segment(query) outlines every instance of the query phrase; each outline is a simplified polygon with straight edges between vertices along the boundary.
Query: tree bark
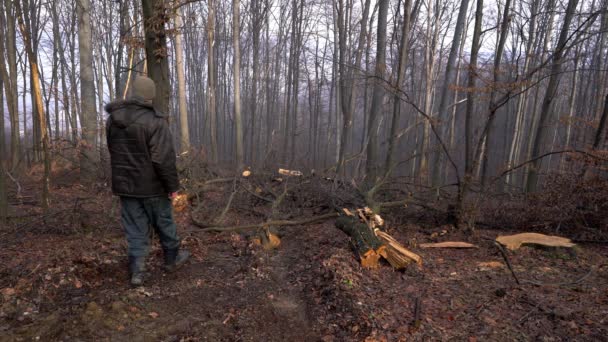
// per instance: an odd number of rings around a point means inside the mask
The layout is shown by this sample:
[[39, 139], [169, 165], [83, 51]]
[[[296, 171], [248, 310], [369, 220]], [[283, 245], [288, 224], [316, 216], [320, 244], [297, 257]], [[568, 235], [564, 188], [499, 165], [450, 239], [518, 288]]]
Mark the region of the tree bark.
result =
[[[184, 73], [183, 47], [182, 40], [182, 35], [179, 31], [175, 36], [175, 49], [176, 71], [178, 82], [179, 116], [180, 114], [180, 149], [183, 154], [190, 149], [190, 144], [188, 119], [186, 99], [186, 87]], [[175, 19], [175, 26], [176, 30], [182, 30], [182, 22], [180, 10], [178, 8]]]
[[[2, 75], [5, 85], [6, 96], [11, 126], [11, 150], [10, 167], [15, 168], [19, 163], [21, 150], [20, 141], [20, 129], [18, 109], [17, 57], [16, 56], [16, 40], [15, 11], [13, 1], [9, 0], [4, 0], [4, 7], [6, 18], [3, 12], [0, 18], [2, 21], [0, 36], [2, 49], [2, 56], [0, 62], [2, 70]], [[4, 60], [4, 51], [6, 51], [6, 64]], [[8, 63], [8, 70], [5, 68]], [[3, 33], [6, 32], [6, 37]]]
[[236, 144], [236, 162], [237, 172], [241, 172], [244, 168], [243, 139], [243, 124], [241, 114], [240, 85], [240, 32], [239, 28], [240, 22], [240, 0], [233, 0], [233, 47], [234, 51], [233, 56], [233, 71], [234, 93], [234, 111], [236, 134], [235, 142]]
[[95, 84], [93, 72], [92, 48], [91, 44], [92, 40], [90, 13], [91, 8], [89, 0], [78, 0], [77, 4], [78, 20], [78, 34], [80, 63], [80, 74], [82, 123], [81, 121], [83, 143], [80, 148], [80, 180], [81, 184], [90, 184], [96, 180], [99, 161], [99, 156], [96, 152], [96, 142], [97, 124], [95, 106]]
[[142, 0], [142, 10], [144, 23], [145, 39], [145, 47], [147, 71], [149, 76], [156, 83], [156, 96], [154, 100], [154, 105], [157, 110], [164, 113], [169, 113], [169, 108], [171, 89], [170, 84], [165, 25], [167, 20], [165, 4], [164, 0]]
[[[445, 137], [446, 135], [448, 125], [446, 120], [447, 116], [447, 110], [449, 105], [448, 101], [452, 99], [450, 86], [451, 87], [455, 86], [454, 82], [456, 75], [456, 60], [461, 42], [462, 31], [463, 31], [466, 20], [466, 16], [468, 8], [468, 0], [461, 0], [461, 3], [458, 15], [452, 43], [446, 67], [445, 78], [440, 97], [440, 103], [438, 111], [438, 117], [441, 122], [440, 136]], [[433, 162], [432, 183], [433, 186], [439, 186], [440, 180], [440, 171], [442, 170], [443, 158], [441, 149], [439, 149], [434, 154]]]
[[379, 0], [378, 24], [377, 41], [377, 50], [375, 72], [376, 79], [374, 85], [374, 89], [368, 124], [368, 132], [369, 138], [367, 148], [366, 173], [366, 188], [370, 190], [377, 181], [378, 145], [378, 127], [383, 105], [384, 91], [381, 81], [384, 77], [386, 66], [385, 64], [386, 56], [387, 19], [389, 0]]
[[394, 162], [394, 151], [398, 142], [398, 136], [399, 120], [401, 108], [400, 90], [405, 78], [405, 73], [407, 66], [407, 59], [409, 52], [409, 45], [408, 47], [409, 38], [412, 0], [405, 0], [404, 5], [404, 16], [402, 25], [400, 46], [399, 51], [399, 62], [397, 74], [397, 81], [395, 87], [396, 91], [393, 100], [393, 113], [391, 125], [391, 130], [389, 138], [388, 149], [384, 169], [385, 179], [389, 176], [392, 170]]
[[208, 0], [208, 7], [207, 32], [208, 51], [207, 52], [208, 71], [207, 82], [208, 87], [207, 94], [207, 113], [209, 117], [210, 133], [210, 150], [212, 162], [216, 163], [218, 159], [217, 132], [217, 114], [216, 107], [215, 62], [215, 38], [214, 34], [215, 30], [215, 9], [214, 0]]
[[[557, 93], [563, 60], [563, 55], [567, 41], [570, 26], [578, 1], [579, 0], [569, 0], [564, 18], [564, 20], [557, 45], [554, 52], [553, 61], [549, 81], [540, 112], [540, 116], [534, 139], [531, 157], [536, 158], [541, 154], [543, 145], [548, 132], [548, 125], [551, 115], [550, 111], [552, 103]], [[535, 191], [537, 187], [538, 177], [538, 173], [542, 164], [542, 159], [537, 159], [532, 164], [529, 173], [526, 185], [526, 191], [531, 192]]]
[[49, 206], [49, 194], [50, 172], [50, 158], [48, 150], [49, 141], [41, 91], [39, 72], [37, 58], [33, 51], [32, 42], [30, 38], [30, 34], [27, 30], [24, 22], [22, 10], [19, 1], [15, 1], [16, 14], [22, 36], [30, 64], [30, 69], [33, 83], [31, 85], [31, 89], [34, 94], [40, 125], [43, 152], [44, 164], [43, 188], [42, 195], [42, 205], [45, 210], [47, 210]]

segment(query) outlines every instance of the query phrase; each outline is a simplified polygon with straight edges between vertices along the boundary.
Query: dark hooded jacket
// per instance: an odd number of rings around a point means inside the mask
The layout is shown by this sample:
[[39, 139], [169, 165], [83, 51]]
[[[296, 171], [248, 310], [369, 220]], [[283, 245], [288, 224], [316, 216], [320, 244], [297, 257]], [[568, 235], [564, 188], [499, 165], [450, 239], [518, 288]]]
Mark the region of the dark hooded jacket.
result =
[[179, 190], [179, 182], [176, 167], [176, 158], [174, 150], [172, 137], [166, 116], [156, 111], [151, 105], [137, 99], [115, 101], [106, 105], [105, 109], [110, 115], [106, 123], [107, 143], [110, 152], [112, 173], [112, 190], [115, 195], [140, 198], [162, 196]]

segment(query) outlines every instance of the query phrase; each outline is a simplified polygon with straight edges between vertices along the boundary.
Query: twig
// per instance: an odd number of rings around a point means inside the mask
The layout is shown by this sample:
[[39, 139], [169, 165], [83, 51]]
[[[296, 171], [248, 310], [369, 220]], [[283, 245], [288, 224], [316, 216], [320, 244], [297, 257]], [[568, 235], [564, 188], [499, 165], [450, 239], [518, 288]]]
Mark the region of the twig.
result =
[[[340, 216], [338, 213], [332, 212], [334, 213], [330, 213], [299, 220], [272, 220], [256, 224], [233, 226], [221, 227], [223, 226], [209, 227], [205, 227], [198, 231], [205, 232], [238, 232], [263, 228], [273, 226], [291, 226], [304, 225]], [[194, 224], [198, 226], [202, 226], [201, 225], [194, 220]]]
[[222, 211], [220, 215], [213, 221], [216, 224], [221, 224], [230, 208], [234, 198], [237, 192], [237, 179], [235, 176], [233, 186], [233, 190], [225, 207]]
[[414, 314], [414, 318], [412, 322], [412, 330], [416, 330], [420, 327], [421, 323], [421, 318], [422, 302], [420, 297], [416, 297], [415, 299]]
[[264, 201], [272, 203], [273, 201], [273, 200], [262, 196], [249, 189], [249, 188], [242, 183], [240, 183], [240, 186], [250, 194], [255, 197]]
[[504, 249], [498, 242], [494, 241], [495, 246], [496, 245], [504, 259], [507, 265], [507, 266], [511, 272], [512, 275], [518, 285], [522, 285], [521, 284], [513, 268], [506, 252]]

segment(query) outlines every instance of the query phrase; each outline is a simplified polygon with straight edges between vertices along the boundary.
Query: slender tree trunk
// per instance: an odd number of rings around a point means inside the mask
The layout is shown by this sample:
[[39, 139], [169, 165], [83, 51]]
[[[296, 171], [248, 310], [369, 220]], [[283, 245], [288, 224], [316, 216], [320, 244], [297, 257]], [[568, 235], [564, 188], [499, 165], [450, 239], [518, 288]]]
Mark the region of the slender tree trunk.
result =
[[207, 54], [208, 62], [208, 71], [207, 82], [208, 86], [207, 95], [207, 108], [210, 124], [210, 145], [211, 159], [215, 164], [218, 160], [217, 131], [216, 91], [215, 78], [215, 39], [214, 35], [215, 29], [215, 7], [213, 0], [208, 0], [208, 7], [207, 33], [208, 49]]
[[35, 98], [41, 133], [43, 153], [44, 163], [43, 190], [42, 195], [42, 205], [45, 210], [47, 210], [49, 206], [49, 194], [50, 172], [50, 158], [48, 149], [49, 143], [49, 138], [47, 132], [46, 118], [45, 116], [41, 91], [40, 81], [38, 68], [37, 57], [34, 53], [31, 39], [30, 38], [30, 32], [27, 31], [23, 18], [22, 10], [19, 1], [15, 1], [16, 14], [22, 36], [30, 64], [30, 68], [32, 76], [32, 81], [31, 88]]
[[[182, 34], [178, 32], [175, 36], [175, 55], [178, 84], [179, 113], [180, 115], [180, 149], [182, 153], [187, 152], [190, 148], [190, 144], [188, 118], [186, 99], [186, 87], [184, 73], [183, 47], [182, 40]], [[175, 22], [176, 30], [182, 30], [182, 22], [180, 10], [178, 8], [175, 18]], [[211, 78], [211, 75], [207, 76]]]
[[[456, 60], [461, 42], [462, 31], [464, 29], [468, 7], [468, 0], [461, 0], [461, 3], [454, 33], [454, 37], [450, 51], [446, 67], [445, 78], [440, 97], [440, 102], [438, 112], [438, 117], [441, 122], [440, 136], [445, 137], [448, 127], [446, 119], [447, 117], [447, 109], [449, 105], [448, 101], [453, 98], [450, 94], [450, 88], [454, 86], [454, 82], [456, 75]], [[433, 162], [432, 183], [433, 186], [438, 186], [440, 182], [440, 172], [442, 168], [443, 161], [442, 150], [438, 149], [434, 154]]]
[[[1, 39], [0, 46], [6, 47], [2, 49], [2, 55], [0, 62], [2, 65], [2, 76], [5, 81], [5, 88], [10, 119], [11, 127], [11, 150], [10, 167], [15, 168], [19, 163], [21, 150], [20, 141], [20, 127], [18, 109], [18, 97], [16, 39], [15, 14], [13, 1], [9, 0], [4, 0], [4, 7], [6, 18], [3, 12], [1, 16], [2, 24], [0, 38]], [[6, 61], [4, 61], [4, 50], [6, 50]], [[5, 68], [8, 63], [8, 70]], [[6, 31], [6, 36], [3, 35]]]
[[[516, 114], [516, 121], [511, 145], [507, 165], [508, 168], [512, 167], [519, 155], [520, 156], [523, 137], [524, 123], [524, 113], [527, 107], [528, 101], [528, 92], [525, 92], [525, 84], [520, 86], [519, 90], [521, 93], [518, 99]], [[531, 63], [532, 57], [531, 57], [534, 46], [534, 42], [536, 38], [536, 27], [538, 7], [540, 0], [533, 0], [530, 6], [530, 23], [528, 32], [529, 32], [525, 50], [525, 59], [522, 74], [527, 74]], [[512, 185], [513, 181], [512, 182], [513, 172], [507, 174], [506, 183]]]
[[386, 66], [385, 64], [386, 56], [387, 19], [389, 0], [379, 0], [378, 26], [377, 39], [377, 50], [375, 72], [375, 81], [368, 126], [369, 138], [367, 149], [366, 172], [366, 186], [369, 190], [377, 181], [378, 145], [378, 127], [381, 114], [382, 115], [384, 92], [383, 86], [381, 81], [384, 77]]
[[[536, 158], [540, 155], [548, 130], [548, 125], [550, 117], [550, 110], [553, 100], [557, 93], [557, 89], [559, 82], [564, 51], [568, 36], [571, 21], [574, 15], [578, 0], [569, 0], [565, 15], [563, 24], [557, 45], [555, 49], [549, 82], [541, 108], [539, 121], [534, 139], [532, 153], [532, 157]], [[538, 179], [538, 173], [542, 164], [542, 160], [538, 159], [532, 163], [529, 173], [526, 185], [526, 191], [531, 192], [536, 190]]]
[[233, 57], [233, 71], [234, 93], [234, 111], [236, 134], [236, 160], [237, 172], [241, 172], [244, 167], [243, 140], [243, 124], [241, 114], [240, 85], [240, 32], [239, 27], [240, 21], [240, 0], [233, 0], [233, 46], [234, 50]]
[[[5, 225], [7, 220], [8, 212], [8, 199], [6, 183], [5, 168], [5, 157], [6, 153], [5, 146], [5, 127], [4, 108], [4, 104], [0, 108], [0, 224]], [[0, 75], [0, 103], [4, 103], [4, 80], [3, 75]]]
[[495, 100], [496, 94], [500, 79], [500, 67], [507, 37], [510, 18], [510, 8], [511, 0], [506, 0], [500, 31], [500, 35], [495, 57], [493, 71], [493, 83], [490, 98], [488, 124], [488, 128], [482, 143], [483, 145], [481, 158], [481, 179], [482, 187], [487, 184], [489, 175], [488, 167], [488, 151], [492, 146], [491, 142], [494, 135], [494, 122], [497, 110]]
[[398, 142], [397, 134], [399, 126], [399, 120], [401, 108], [400, 91], [405, 79], [405, 73], [407, 66], [407, 59], [409, 52], [409, 47], [408, 45], [409, 39], [411, 12], [411, 0], [405, 0], [404, 5], [404, 16], [402, 25], [399, 58], [399, 62], [397, 74], [397, 82], [395, 88], [395, 94], [393, 100], [393, 112], [387, 154], [384, 169], [385, 179], [391, 173], [394, 162], [394, 151]]
[[92, 48], [91, 44], [92, 40], [90, 16], [90, 4], [89, 0], [78, 0], [77, 6], [78, 18], [78, 33], [80, 64], [81, 108], [82, 113], [81, 118], [81, 122], [83, 143], [81, 146], [80, 157], [80, 182], [83, 184], [90, 184], [96, 180], [99, 161], [99, 156], [96, 152], [96, 145], [95, 143], [97, 130], [95, 104], [95, 87], [93, 71]]

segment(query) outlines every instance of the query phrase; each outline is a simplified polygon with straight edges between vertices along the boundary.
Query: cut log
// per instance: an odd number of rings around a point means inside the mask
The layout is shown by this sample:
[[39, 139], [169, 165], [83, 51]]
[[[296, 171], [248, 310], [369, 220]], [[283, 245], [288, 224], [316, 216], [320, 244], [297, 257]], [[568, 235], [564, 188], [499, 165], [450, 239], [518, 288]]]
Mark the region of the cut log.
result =
[[279, 168], [278, 173], [282, 175], [289, 176], [303, 176], [303, 173], [300, 171], [294, 170], [290, 170]]
[[379, 260], [386, 248], [383, 243], [371, 230], [367, 225], [359, 222], [359, 220], [353, 217], [340, 217], [335, 221], [335, 226], [351, 237], [355, 251], [359, 256], [362, 266], [369, 268], [374, 268], [378, 267]]
[[403, 269], [409, 264], [413, 262], [421, 266], [422, 262], [422, 258], [416, 254], [408, 250], [387, 233], [378, 229], [373, 230], [366, 224], [360, 222], [356, 217], [350, 216], [345, 217], [341, 217], [337, 219], [335, 225], [351, 237], [354, 247], [363, 267], [372, 268], [377, 268], [380, 258], [386, 259], [395, 269], [399, 270]]
[[422, 248], [478, 248], [476, 245], [464, 242], [456, 241], [445, 241], [447, 242], [433, 243], [425, 243], [418, 245]]
[[532, 244], [545, 246], [550, 247], [566, 247], [570, 248], [576, 245], [569, 239], [557, 236], [552, 236], [536, 233], [522, 233], [508, 236], [500, 236], [496, 238], [496, 241], [511, 250], [515, 250], [519, 248], [525, 244]]
[[403, 246], [396, 240], [391, 236], [385, 232], [378, 229], [376, 229], [375, 233], [377, 237], [384, 241], [387, 247], [384, 254], [382, 255], [394, 268], [399, 270], [403, 269], [412, 262], [414, 262], [420, 266], [422, 265], [422, 258], [418, 255], [410, 251]]

